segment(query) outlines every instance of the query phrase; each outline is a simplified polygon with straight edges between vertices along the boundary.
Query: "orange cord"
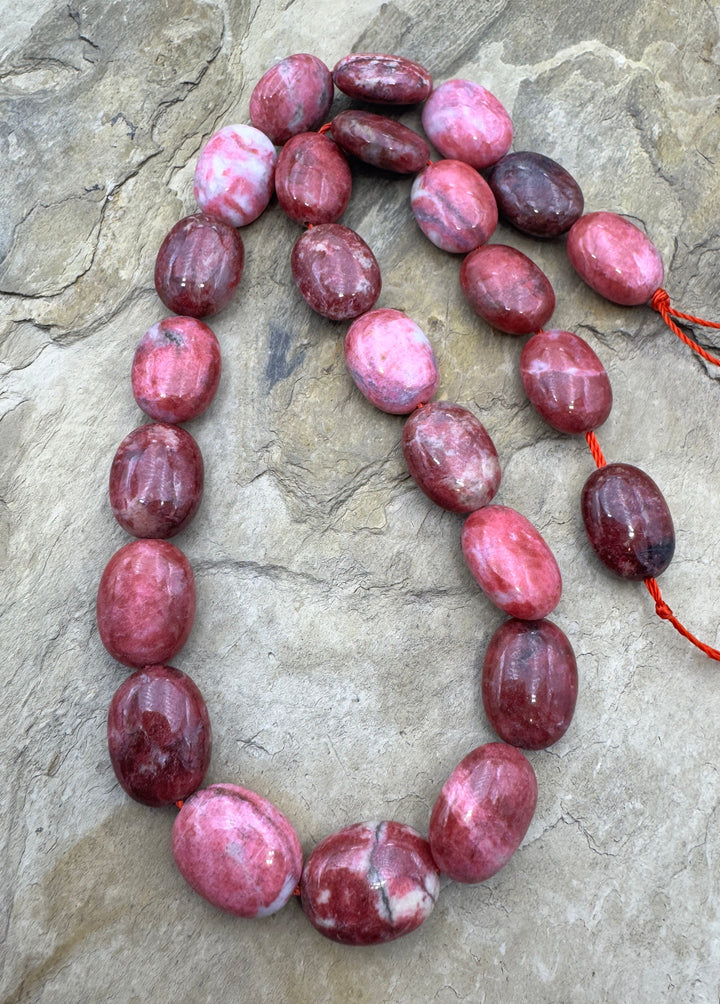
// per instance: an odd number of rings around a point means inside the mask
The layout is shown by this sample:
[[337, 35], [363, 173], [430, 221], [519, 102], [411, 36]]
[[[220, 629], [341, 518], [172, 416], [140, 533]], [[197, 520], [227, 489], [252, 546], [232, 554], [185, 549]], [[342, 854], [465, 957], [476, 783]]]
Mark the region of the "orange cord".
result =
[[332, 127], [332, 123], [328, 122], [323, 125], [319, 128], [318, 132], [323, 135], [329, 131]]
[[652, 309], [657, 311], [671, 330], [693, 351], [700, 355], [705, 360], [713, 365], [720, 366], [720, 359], [704, 349], [687, 335], [674, 323], [673, 318], [687, 321], [707, 328], [720, 329], [720, 323], [711, 322], [676, 310], [670, 305], [670, 297], [666, 290], [659, 288], [653, 295], [649, 303]]
[[597, 467], [600, 468], [604, 467], [607, 463], [599, 444], [594, 432], [590, 431], [585, 434], [586, 440], [591, 451], [592, 455]]

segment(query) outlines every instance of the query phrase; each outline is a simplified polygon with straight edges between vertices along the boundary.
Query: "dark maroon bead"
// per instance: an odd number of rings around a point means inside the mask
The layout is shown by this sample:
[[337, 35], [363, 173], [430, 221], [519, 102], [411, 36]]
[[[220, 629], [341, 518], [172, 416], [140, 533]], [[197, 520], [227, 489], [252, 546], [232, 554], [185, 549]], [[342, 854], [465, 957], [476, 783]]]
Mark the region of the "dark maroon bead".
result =
[[338, 89], [354, 99], [384, 104], [415, 104], [425, 100], [432, 92], [432, 78], [429, 72], [420, 64], [401, 56], [372, 53], [352, 53], [338, 61], [333, 70], [333, 80]]
[[424, 139], [411, 129], [388, 117], [364, 111], [348, 110], [337, 115], [332, 122], [331, 133], [333, 138], [344, 151], [375, 167], [402, 174], [416, 173], [425, 166], [429, 158], [429, 148]]
[[136, 671], [123, 682], [114, 695], [109, 710], [107, 728], [110, 758], [119, 783], [129, 796], [144, 804], [154, 806], [170, 805], [186, 798], [200, 787], [209, 765], [211, 753], [211, 726], [206, 706], [200, 691], [189, 676], [170, 666], [158, 665]]
[[636, 580], [657, 576], [668, 566], [674, 553], [675, 539], [673, 521], [666, 502], [655, 482], [641, 470], [629, 464], [613, 463], [598, 469], [587, 479], [582, 492], [582, 515], [589, 540], [597, 555], [606, 566], [622, 578]]
[[491, 325], [501, 331], [511, 334], [530, 334], [542, 328], [552, 314], [555, 304], [554, 292], [548, 278], [531, 259], [514, 248], [499, 244], [483, 245], [473, 251], [464, 259], [460, 272], [460, 284], [473, 309]]
[[379, 266], [370, 248], [357, 233], [344, 226], [330, 223], [314, 226], [299, 237], [292, 251], [291, 266], [293, 277], [301, 294], [314, 311], [333, 320], [344, 320], [357, 317], [371, 308], [378, 298], [381, 288], [381, 276]]
[[281, 60], [269, 69], [256, 84], [250, 99], [249, 111], [252, 125], [264, 133], [277, 145], [282, 145], [294, 135], [316, 129], [322, 124], [331, 106], [333, 97], [333, 82], [330, 70], [318, 57], [304, 53], [298, 53]]
[[557, 162], [541, 154], [530, 152], [513, 152], [500, 159], [494, 166], [488, 178], [489, 184], [495, 196], [501, 216], [509, 223], [521, 231], [537, 237], [554, 237], [566, 232], [582, 214], [584, 203], [582, 192], [574, 178]]
[[347, 160], [334, 141], [319, 133], [302, 133], [291, 138], [280, 151], [275, 172], [275, 186], [279, 204], [291, 219], [302, 224], [316, 224], [336, 222], [344, 212], [351, 196], [352, 178]]

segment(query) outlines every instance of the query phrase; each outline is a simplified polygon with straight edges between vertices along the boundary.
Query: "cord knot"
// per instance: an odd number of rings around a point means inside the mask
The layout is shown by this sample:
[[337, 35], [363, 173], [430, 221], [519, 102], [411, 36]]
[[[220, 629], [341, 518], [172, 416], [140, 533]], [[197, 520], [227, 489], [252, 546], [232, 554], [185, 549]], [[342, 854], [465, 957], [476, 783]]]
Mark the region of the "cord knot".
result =
[[668, 311], [670, 307], [670, 299], [669, 295], [665, 289], [661, 287], [656, 290], [649, 302], [650, 307], [662, 315], [664, 313]]

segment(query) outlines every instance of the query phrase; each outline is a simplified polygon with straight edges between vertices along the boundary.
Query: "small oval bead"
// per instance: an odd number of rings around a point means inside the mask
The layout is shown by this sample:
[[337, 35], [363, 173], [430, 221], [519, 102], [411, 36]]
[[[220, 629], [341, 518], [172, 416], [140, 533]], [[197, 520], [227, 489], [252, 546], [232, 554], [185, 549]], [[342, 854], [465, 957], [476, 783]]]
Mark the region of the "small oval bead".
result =
[[304, 225], [336, 222], [346, 209], [351, 195], [352, 179], [348, 163], [336, 143], [319, 133], [302, 133], [291, 138], [281, 150], [276, 169], [275, 186], [279, 204], [291, 219]]
[[372, 945], [385, 943], [411, 932], [421, 925], [433, 909], [439, 893], [439, 879], [428, 842], [409, 826], [394, 822], [369, 822], [349, 826], [329, 836], [316, 846], [305, 863], [301, 883], [301, 903], [308, 919], [319, 932], [335, 942], [351, 945]]
[[353, 322], [346, 335], [344, 346], [346, 362], [350, 373], [358, 388], [369, 401], [381, 410], [393, 414], [408, 414], [431, 399], [436, 390], [439, 378], [436, 360], [428, 339], [418, 325], [402, 311], [388, 308], [380, 308], [366, 313]]
[[485, 428], [469, 410], [446, 401], [431, 402], [414, 412], [405, 423], [402, 436], [402, 449], [410, 474], [424, 493], [437, 505], [455, 513], [469, 513], [489, 503], [496, 493], [500, 483], [501, 475], [497, 451]]
[[411, 206], [418, 225], [431, 242], [445, 251], [456, 253], [465, 253], [485, 244], [495, 230], [498, 222], [498, 214], [495, 199], [488, 185], [479, 173], [467, 164], [457, 160], [442, 160], [428, 165], [414, 180], [411, 192]]
[[333, 86], [332, 75], [328, 67], [316, 56], [299, 52], [281, 60], [269, 69], [256, 84], [250, 97], [249, 112], [252, 125], [263, 132], [274, 144], [281, 145], [296, 134], [315, 130], [322, 124], [330, 109], [333, 98]]
[[167, 666], [151, 666], [133, 673], [117, 689], [110, 704], [107, 727], [109, 754], [117, 779], [126, 793], [137, 801], [150, 806], [171, 805], [190, 796], [201, 784], [210, 763], [212, 739], [210, 721], [203, 697], [191, 678], [177, 669]]
[[587, 480], [582, 491], [581, 502], [583, 521], [591, 545], [602, 562], [613, 572], [624, 579], [639, 580], [659, 575], [669, 564], [674, 554], [675, 538], [673, 522], [667, 503], [655, 482], [641, 470], [629, 464], [613, 463], [596, 470]]
[[522, 349], [519, 366], [521, 378], [526, 393], [534, 408], [552, 426], [562, 432], [570, 434], [586, 433], [597, 428], [605, 422], [612, 408], [612, 391], [608, 375], [601, 361], [588, 343], [574, 333], [558, 330], [537, 332]]
[[523, 232], [536, 237], [554, 237], [566, 232], [582, 214], [584, 201], [581, 189], [571, 174], [551, 158], [532, 152], [514, 152], [508, 154], [495, 164], [488, 178], [489, 185], [495, 195], [499, 211], [504, 220]]
[[434, 861], [440, 870], [455, 881], [472, 884], [485, 881], [500, 870], [518, 848], [530, 824], [537, 803], [537, 783], [533, 769], [526, 757], [515, 747], [501, 743], [489, 743], [476, 749], [466, 756], [451, 773], [433, 807], [429, 828], [429, 840]]
[[194, 195], [201, 209], [235, 227], [245, 226], [260, 216], [268, 204], [273, 192], [273, 180], [277, 155], [271, 140], [260, 130], [245, 124], [225, 126], [211, 137], [201, 151], [194, 174]]
[[215, 906], [241, 917], [250, 918], [267, 916], [282, 908], [291, 896], [302, 872], [302, 851], [296, 832], [285, 816], [266, 798], [236, 785], [224, 783], [212, 785], [199, 791], [185, 802], [174, 822], [172, 834], [172, 854], [183, 877], [196, 892]]
[[333, 70], [333, 80], [338, 89], [350, 97], [375, 103], [405, 105], [418, 103], [425, 100], [432, 92], [432, 76], [421, 64], [400, 56], [372, 53], [352, 53], [338, 61]]
[[356, 317], [370, 309], [376, 301], [381, 291], [381, 272], [372, 250], [358, 234], [343, 225], [330, 223], [318, 225], [304, 232], [295, 243], [291, 257], [291, 269], [294, 280], [301, 294], [312, 309], [318, 313], [333, 320], [344, 320]]
[[664, 268], [660, 254], [644, 232], [622, 216], [609, 212], [593, 212], [581, 217], [570, 229], [567, 239], [567, 252], [572, 266], [586, 283], [599, 294], [612, 302], [623, 305], [639, 305], [647, 303], [663, 282]]
[[542, 619], [556, 607], [560, 599], [562, 588], [561, 574], [553, 554], [538, 530], [520, 513], [508, 506], [488, 505], [467, 517], [462, 530], [462, 548], [465, 559], [475, 579], [491, 601], [509, 615], [525, 620]]
[[339, 113], [332, 121], [331, 134], [336, 143], [346, 152], [377, 168], [402, 174], [415, 173], [421, 170], [429, 158], [428, 144], [414, 131], [401, 123], [388, 117], [365, 111], [349, 110]]
[[475, 311], [492, 326], [508, 334], [530, 334], [542, 328], [552, 315], [555, 305], [554, 291], [547, 277], [531, 259], [514, 248], [499, 243], [476, 248], [464, 259], [460, 272], [461, 288]]
[[578, 689], [578, 675], [574, 652], [566, 636], [555, 624], [546, 620], [530, 621], [511, 619], [500, 626], [493, 636], [486, 651], [482, 673], [482, 696], [485, 712], [491, 725], [500, 738], [509, 744], [531, 750], [543, 749], [557, 742], [568, 730], [575, 708]]
[[513, 131], [511, 119], [504, 107], [493, 94], [477, 83], [462, 79], [452, 79], [440, 84], [429, 97], [423, 108], [422, 123], [428, 138], [444, 157], [463, 161], [478, 169], [489, 167], [507, 153], [512, 141]]

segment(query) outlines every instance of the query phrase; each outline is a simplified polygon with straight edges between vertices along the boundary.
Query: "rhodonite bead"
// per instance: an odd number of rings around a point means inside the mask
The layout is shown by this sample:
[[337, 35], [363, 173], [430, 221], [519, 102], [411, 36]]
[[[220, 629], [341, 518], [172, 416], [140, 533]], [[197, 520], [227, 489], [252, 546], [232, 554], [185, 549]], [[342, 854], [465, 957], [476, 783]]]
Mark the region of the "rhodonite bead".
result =
[[333, 69], [333, 80], [338, 89], [352, 98], [377, 103], [402, 105], [419, 103], [427, 98], [432, 90], [432, 76], [421, 64], [400, 56], [372, 53], [354, 53], [340, 59]]
[[333, 320], [344, 320], [356, 317], [370, 309], [378, 298], [381, 288], [381, 273], [373, 252], [363, 239], [352, 230], [339, 224], [330, 223], [316, 225], [301, 235], [294, 246], [291, 257], [292, 274], [299, 291], [311, 308], [320, 314]]
[[315, 130], [322, 124], [331, 106], [333, 97], [333, 82], [330, 70], [320, 59], [310, 54], [301, 53], [288, 56], [275, 64], [260, 78], [251, 95], [249, 109], [251, 124], [265, 134], [274, 144], [282, 145], [294, 135]]
[[582, 216], [570, 229], [567, 239], [567, 251], [571, 264], [583, 280], [600, 295], [613, 302], [623, 305], [638, 305], [647, 303], [663, 282], [664, 268], [660, 254], [644, 232], [622, 216], [609, 212], [594, 212]]
[[439, 377], [436, 360], [428, 339], [418, 325], [402, 311], [388, 308], [379, 308], [366, 313], [353, 322], [345, 337], [344, 350], [348, 369], [358, 388], [369, 401], [381, 410], [393, 414], [408, 414], [431, 399], [437, 387]]
[[451, 773], [433, 807], [429, 829], [429, 840], [434, 861], [440, 870], [455, 881], [472, 884], [485, 881], [502, 868], [518, 848], [530, 824], [537, 802], [537, 783], [533, 769], [526, 757], [515, 747], [501, 743], [490, 743], [476, 749], [466, 756]]
[[465, 521], [462, 532], [462, 548], [465, 559], [475, 579], [491, 601], [509, 615], [526, 620], [541, 619], [551, 612], [560, 600], [562, 584], [559, 568], [549, 547], [539, 532], [522, 514], [507, 506], [489, 505], [470, 514]]
[[613, 463], [596, 470], [587, 480], [582, 491], [581, 502], [583, 521], [591, 545], [600, 559], [611, 570], [622, 578], [636, 580], [657, 576], [668, 566], [674, 554], [675, 540], [673, 521], [665, 499], [654, 481], [641, 470], [629, 464]]
[[297, 135], [290, 139], [281, 150], [278, 160], [275, 177], [275, 188], [280, 206], [294, 222], [313, 225], [337, 221], [346, 209], [351, 194], [352, 180], [349, 166], [343, 154], [334, 141], [321, 134], [308, 132]]
[[488, 181], [497, 201], [499, 211], [504, 220], [523, 232], [538, 237], [554, 237], [566, 232], [582, 213], [584, 202], [581, 189], [571, 174], [555, 161], [538, 153], [528, 152], [514, 152], [508, 154], [495, 164], [488, 177]]
[[499, 243], [478, 247], [464, 259], [460, 272], [460, 286], [474, 310], [493, 327], [508, 334], [530, 334], [542, 328], [552, 314], [555, 306], [555, 296], [550, 282], [538, 266], [528, 257], [514, 248]]
[[566, 732], [574, 712], [578, 689], [578, 675], [574, 652], [565, 634], [549, 620], [528, 621], [511, 619], [500, 626], [493, 636], [486, 651], [482, 673], [482, 696], [484, 708], [490, 724], [501, 739], [510, 744], [530, 750], [543, 749], [557, 742]]
[[260, 216], [268, 204], [273, 192], [273, 180], [277, 155], [271, 140], [260, 130], [245, 124], [228, 125], [211, 136], [198, 157], [194, 178], [194, 195], [202, 210], [220, 218], [234, 227], [245, 226]]
[[349, 826], [329, 836], [316, 846], [305, 863], [301, 883], [301, 903], [308, 919], [320, 933], [339, 943], [353, 945], [374, 945], [390, 941], [415, 930], [432, 911], [439, 893], [439, 879], [428, 842], [409, 826], [394, 822], [369, 822]]
[[585, 433], [600, 427], [609, 416], [612, 405], [612, 390], [606, 370], [595, 352], [583, 339], [571, 332], [559, 330], [537, 332], [524, 346], [519, 363], [521, 379], [527, 395], [533, 406], [546, 421], [559, 431], [570, 434]]
[[291, 896], [301, 874], [303, 853], [296, 832], [285, 816], [266, 798], [236, 785], [224, 783], [212, 785], [197, 792], [186, 801], [175, 820], [172, 833], [172, 852], [180, 872], [191, 887], [212, 904], [238, 916], [248, 918], [267, 916], [282, 908]]
[[418, 225], [431, 242], [445, 251], [456, 253], [465, 253], [485, 244], [497, 227], [498, 215], [495, 199], [487, 183], [475, 169], [459, 160], [442, 160], [426, 166], [414, 180], [411, 192], [411, 206]]
[[489, 503], [499, 488], [501, 474], [497, 451], [485, 428], [469, 410], [446, 401], [431, 402], [414, 412], [406, 421], [402, 436], [402, 449], [410, 473], [423, 492], [438, 505], [455, 513], [469, 513]]
[[507, 153], [512, 141], [513, 131], [511, 119], [504, 107], [494, 95], [477, 83], [462, 79], [452, 79], [440, 84], [433, 92], [425, 103], [422, 114], [422, 126], [433, 145], [447, 158], [463, 161], [478, 169], [489, 167]]
[[169, 805], [186, 798], [200, 787], [209, 765], [212, 745], [210, 720], [204, 700], [198, 688], [188, 675], [170, 666], [151, 666], [133, 673], [117, 688], [110, 705], [107, 724], [108, 744], [111, 762], [120, 785], [130, 797], [146, 805], [157, 806]]
[[346, 152], [375, 167], [401, 174], [415, 173], [422, 169], [429, 157], [428, 144], [414, 131], [401, 123], [388, 117], [365, 111], [349, 110], [340, 113], [333, 119], [330, 132], [336, 143]]

